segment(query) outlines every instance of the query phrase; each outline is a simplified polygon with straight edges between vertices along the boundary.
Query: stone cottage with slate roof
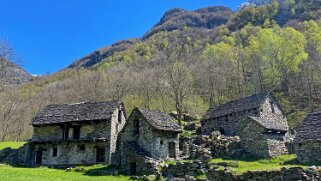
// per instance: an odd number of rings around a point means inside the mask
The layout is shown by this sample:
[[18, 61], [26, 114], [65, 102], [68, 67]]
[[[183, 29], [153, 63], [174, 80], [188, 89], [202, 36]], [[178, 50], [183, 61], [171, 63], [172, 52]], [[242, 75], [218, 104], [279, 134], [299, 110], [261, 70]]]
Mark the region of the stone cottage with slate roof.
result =
[[134, 175], [138, 174], [142, 175], [152, 173], [155, 166], [149, 165], [156, 162], [159, 159], [167, 159], [171, 158], [175, 159], [178, 157], [179, 147], [179, 135], [182, 131], [181, 128], [173, 118], [162, 112], [135, 108], [129, 117], [123, 130], [120, 135], [121, 139], [121, 147], [120, 166], [129, 174]]
[[297, 158], [300, 163], [321, 163], [321, 112], [317, 112], [319, 113], [313, 113], [308, 115], [304, 120], [302, 124], [296, 131], [296, 136], [294, 140], [295, 149], [296, 155], [297, 153]]
[[53, 166], [87, 165], [99, 163], [103, 163], [110, 164], [116, 151], [116, 145], [118, 134], [122, 129], [126, 122], [124, 106], [122, 102], [116, 101], [109, 102], [84, 103], [57, 105], [50, 105], [45, 108], [34, 117], [32, 121], [33, 131], [32, 139], [28, 143], [28, 152], [26, 156], [27, 163], [32, 166], [42, 165]]
[[287, 152], [285, 145], [285, 136], [288, 131], [288, 125], [287, 120], [281, 108], [273, 96], [271, 92], [264, 92], [262, 93], [256, 94], [215, 107], [209, 109], [201, 122], [201, 128], [202, 134], [210, 134], [215, 131], [219, 131], [223, 134], [229, 136], [239, 136], [241, 139], [241, 145], [243, 148], [245, 153], [252, 156], [267, 157], [274, 157]]

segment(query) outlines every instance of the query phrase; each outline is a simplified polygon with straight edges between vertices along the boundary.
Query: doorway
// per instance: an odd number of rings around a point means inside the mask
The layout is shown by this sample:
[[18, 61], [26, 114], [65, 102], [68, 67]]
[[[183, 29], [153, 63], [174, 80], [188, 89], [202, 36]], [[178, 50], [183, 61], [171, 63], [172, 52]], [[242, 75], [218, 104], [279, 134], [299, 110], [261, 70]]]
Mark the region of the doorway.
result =
[[130, 175], [136, 175], [137, 167], [137, 166], [136, 162], [131, 162], [130, 165]]
[[36, 160], [35, 161], [37, 165], [43, 164], [42, 163], [42, 159], [43, 151], [36, 151]]
[[169, 145], [169, 157], [172, 158], [176, 158], [176, 146], [174, 142], [170, 142]]
[[96, 162], [99, 163], [105, 162], [105, 148], [97, 148], [96, 158]]

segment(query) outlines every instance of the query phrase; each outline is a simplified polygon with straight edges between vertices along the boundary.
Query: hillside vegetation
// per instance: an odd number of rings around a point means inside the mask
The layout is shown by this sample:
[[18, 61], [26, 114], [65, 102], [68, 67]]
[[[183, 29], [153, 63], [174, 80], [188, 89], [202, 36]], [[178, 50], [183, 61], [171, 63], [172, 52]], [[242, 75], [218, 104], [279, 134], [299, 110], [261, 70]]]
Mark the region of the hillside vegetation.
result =
[[[157, 109], [167, 112], [189, 113], [200, 118], [209, 107], [217, 105], [251, 94], [267, 90], [273, 90], [286, 113], [291, 127], [295, 128], [309, 112], [321, 110], [321, 29], [319, 15], [320, 10], [319, 1], [294, 1], [274, 1], [261, 6], [250, 5], [242, 7], [236, 12], [232, 12], [226, 8], [218, 7], [206, 8], [192, 12], [177, 9], [168, 12], [156, 26], [144, 38], [128, 40], [117, 43], [111, 47], [105, 48], [74, 63], [70, 69], [66, 69], [52, 75], [43, 77], [22, 86], [0, 93], [0, 128], [0, 141], [7, 140], [22, 140], [31, 137], [30, 121], [32, 117], [46, 105], [56, 103], [67, 103], [87, 101], [98, 101], [121, 100], [125, 102], [127, 114], [136, 106], [151, 109]], [[159, 28], [171, 22], [180, 22], [182, 26], [172, 29]], [[225, 21], [217, 24], [212, 22], [219, 17]], [[194, 19], [194, 15], [201, 16], [201, 20]], [[211, 25], [205, 26], [207, 20]], [[100, 53], [104, 50], [106, 54]]]

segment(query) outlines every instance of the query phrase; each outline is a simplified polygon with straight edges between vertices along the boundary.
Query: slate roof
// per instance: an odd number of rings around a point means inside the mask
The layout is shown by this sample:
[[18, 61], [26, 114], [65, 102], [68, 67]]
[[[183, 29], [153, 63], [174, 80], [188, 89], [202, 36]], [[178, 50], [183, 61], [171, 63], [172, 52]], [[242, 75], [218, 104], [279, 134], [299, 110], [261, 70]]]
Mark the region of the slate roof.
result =
[[262, 117], [255, 117], [249, 116], [249, 118], [258, 123], [266, 129], [270, 130], [274, 130], [278, 131], [287, 132], [288, 130], [288, 126], [286, 121], [285, 120], [281, 120], [277, 118], [269, 117], [268, 118]]
[[96, 120], [107, 120], [111, 119], [112, 114], [115, 109], [123, 105], [123, 103], [118, 101], [113, 101], [109, 102], [97, 102], [93, 103], [91, 102], [83, 103], [55, 105], [49, 105], [46, 107], [34, 117], [32, 121], [32, 125], [36, 126], [37, 125], [56, 124], [70, 122], [78, 122]]
[[251, 109], [258, 107], [259, 107], [263, 104], [266, 99], [271, 93], [270, 91], [265, 91], [267, 92], [264, 92], [256, 94], [246, 97], [236, 100], [217, 106], [215, 106], [209, 109], [205, 114], [204, 119], [208, 119], [215, 118], [233, 113]]
[[181, 128], [178, 124], [172, 117], [167, 114], [157, 110], [150, 110], [142, 109], [138, 109], [140, 113], [144, 116], [148, 123], [153, 127], [158, 130], [165, 131], [178, 132], [182, 132]]
[[307, 116], [304, 120], [300, 127], [296, 130], [296, 135], [295, 142], [314, 141], [321, 141], [321, 112], [316, 112], [318, 113], [312, 113]]

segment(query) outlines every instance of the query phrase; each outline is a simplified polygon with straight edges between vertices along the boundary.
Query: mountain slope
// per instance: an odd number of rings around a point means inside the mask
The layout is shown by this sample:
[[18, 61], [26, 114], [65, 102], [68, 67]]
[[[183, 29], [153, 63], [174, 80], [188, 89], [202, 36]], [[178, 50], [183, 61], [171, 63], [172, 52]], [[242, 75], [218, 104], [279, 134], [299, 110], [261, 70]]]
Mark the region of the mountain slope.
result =
[[9, 61], [2, 58], [0, 58], [0, 86], [10, 86], [19, 85], [27, 82], [31, 80], [32, 78], [32, 76], [20, 67], [14, 64]]
[[211, 29], [219, 26], [225, 24], [233, 13], [233, 12], [230, 8], [219, 6], [214, 6], [212, 7], [204, 8], [194, 11], [189, 11], [181, 9], [173, 9], [166, 12], [159, 22], [143, 36], [143, 38], [130, 39], [118, 42], [110, 46], [105, 47], [95, 51], [92, 53], [84, 57], [77, 60], [69, 66], [69, 68], [82, 67], [90, 67], [98, 63], [112, 55], [118, 52], [124, 51], [129, 48], [133, 45], [142, 41], [144, 41], [154, 35], [160, 32], [165, 31], [182, 30], [187, 27], [192, 28], [196, 28]]

